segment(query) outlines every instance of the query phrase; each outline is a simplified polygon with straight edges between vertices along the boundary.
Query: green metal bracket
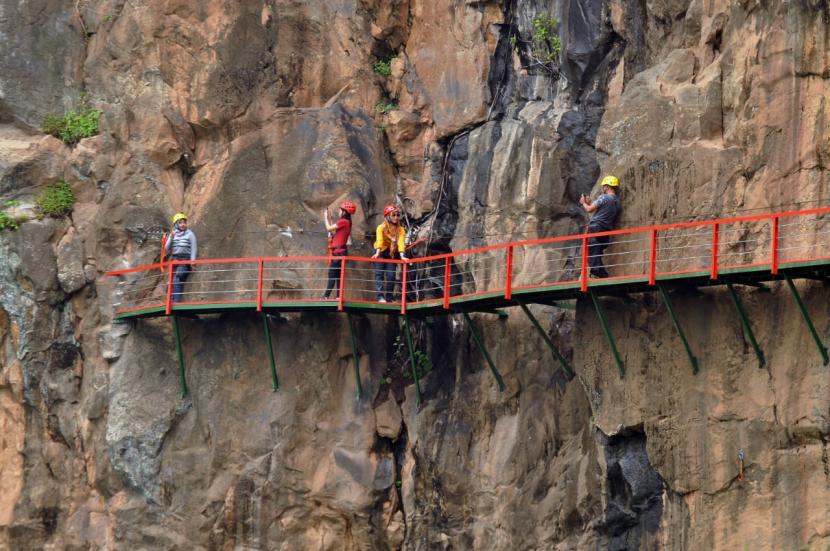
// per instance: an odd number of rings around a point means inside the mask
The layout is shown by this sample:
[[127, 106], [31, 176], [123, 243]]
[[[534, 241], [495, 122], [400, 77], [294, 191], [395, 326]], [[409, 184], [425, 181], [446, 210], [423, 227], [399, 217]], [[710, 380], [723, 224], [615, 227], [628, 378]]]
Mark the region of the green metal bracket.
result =
[[814, 341], [823, 359], [824, 365], [827, 365], [830, 360], [827, 349], [823, 344], [796, 288], [789, 274], [784, 274], [788, 285], [795, 299], [803, 319], [807, 325]]
[[758, 292], [763, 292], [767, 293], [771, 292], [771, 288], [762, 282], [747, 282], [746, 285], [756, 288]]
[[173, 320], [174, 334], [175, 338], [179, 365], [181, 393], [181, 397], [184, 398], [188, 395], [188, 389], [186, 381], [185, 366], [181, 340], [179, 322], [178, 317], [174, 315]]
[[508, 312], [504, 309], [500, 308], [482, 308], [480, 309], [467, 310], [468, 312], [471, 311], [479, 313], [489, 314], [496, 315], [501, 319], [507, 319], [509, 316]]
[[352, 314], [347, 314], [353, 358], [354, 369], [356, 381], [356, 391], [357, 401], [361, 400], [363, 392], [360, 378], [359, 365], [359, 360], [357, 342], [353, 324]]
[[279, 388], [279, 383], [276, 370], [276, 364], [273, 349], [273, 347], [270, 326], [267, 314], [263, 312], [262, 316], [265, 336], [270, 363], [270, 367], [272, 382], [272, 391], [276, 392]]
[[465, 319], [469, 327], [475, 342], [485, 358], [491, 371], [497, 382], [500, 391], [504, 391], [505, 387], [502, 377], [496, 368], [489, 354], [485, 348], [483, 342], [467, 312], [462, 312]]
[[422, 397], [414, 351], [409, 323], [409, 317], [404, 314], [404, 329], [410, 360], [413, 379], [415, 383], [416, 393], [416, 406], [420, 407], [422, 401]]
[[527, 301], [525, 304], [529, 304], [531, 303], [544, 305], [551, 306], [563, 309], [572, 310], [576, 310], [576, 306], [574, 303], [561, 301], [550, 300], [546, 300], [539, 298]]
[[518, 300], [514, 299], [519, 305], [538, 332], [551, 350], [554, 356], [562, 366], [569, 378], [574, 378], [574, 371], [563, 356], [558, 349], [553, 343], [545, 330], [541, 326], [536, 318], [525, 304]]
[[604, 311], [594, 291], [593, 290], [589, 290], [590, 295], [602, 328], [610, 347], [621, 377], [624, 377], [625, 373], [624, 365], [617, 349], [605, 316]]
[[758, 344], [753, 332], [747, 316], [736, 292], [732, 284], [728, 282], [727, 286], [734, 305], [738, 313], [745, 333], [749, 339], [752, 346], [759, 361], [759, 367], [764, 367], [765, 363], [765, 358], [763, 353]]
[[663, 285], [658, 282], [657, 287], [666, 306], [673, 324], [677, 333], [681, 340], [692, 367], [693, 373], [697, 374], [699, 370], [698, 361], [692, 352], [675, 312], [667, 292], [664, 285]]

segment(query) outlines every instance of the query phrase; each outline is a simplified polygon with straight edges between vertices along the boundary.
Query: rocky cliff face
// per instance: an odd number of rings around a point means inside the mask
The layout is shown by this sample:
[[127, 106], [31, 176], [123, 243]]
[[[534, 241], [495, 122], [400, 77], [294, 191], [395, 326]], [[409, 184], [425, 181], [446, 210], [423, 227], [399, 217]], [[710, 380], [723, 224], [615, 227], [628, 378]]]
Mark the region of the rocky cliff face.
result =
[[[628, 372], [618, 377], [589, 304], [578, 303], [576, 312], [541, 306], [532, 307], [576, 367], [570, 380], [523, 317], [473, 316], [508, 386], [500, 394], [461, 320], [450, 318], [415, 326], [417, 346], [432, 358], [420, 408], [400, 360], [398, 319], [366, 318], [357, 323], [364, 399], [356, 402], [348, 326], [340, 316], [284, 315], [273, 326], [281, 390], [272, 394], [260, 318], [237, 314], [181, 320], [191, 394], [181, 399], [170, 320], [113, 322], [111, 269], [150, 263], [158, 257], [158, 237], [175, 210], [188, 211], [204, 257], [322, 253], [320, 210], [347, 197], [359, 204], [353, 235], [362, 236], [378, 221], [383, 204], [397, 196], [434, 251], [576, 232], [583, 222], [575, 201], [607, 171], [622, 177], [625, 225], [823, 203], [826, 193], [829, 4], [824, 0], [696, 0], [314, 1], [42, 1], [0, 5], [0, 198], [27, 214], [38, 190], [62, 178], [79, 198], [70, 219], [33, 219], [0, 234], [0, 546], [11, 549], [736, 549], [825, 548], [830, 545], [829, 376], [784, 289], [743, 295], [768, 361], [760, 370], [723, 292], [676, 298], [702, 369], [693, 375], [662, 306], [650, 295], [606, 303]], [[71, 147], [37, 130], [44, 115], [74, 108], [83, 95], [102, 112], [101, 133]], [[562, 53], [549, 63], [534, 34], [541, 17], [558, 17]], [[815, 283], [802, 288], [822, 337], [828, 340], [827, 288]], [[739, 480], [738, 449], [745, 453], [746, 476]], [[359, 239], [352, 253], [367, 254], [370, 245]], [[378, 61], [389, 62], [388, 76], [372, 69]]]

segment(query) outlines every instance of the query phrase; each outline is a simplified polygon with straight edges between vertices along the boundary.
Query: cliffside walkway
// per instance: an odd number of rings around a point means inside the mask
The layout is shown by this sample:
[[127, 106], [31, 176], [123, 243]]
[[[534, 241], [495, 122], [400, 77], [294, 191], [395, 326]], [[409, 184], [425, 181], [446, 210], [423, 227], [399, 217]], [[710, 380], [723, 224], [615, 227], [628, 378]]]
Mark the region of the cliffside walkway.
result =
[[[502, 308], [520, 306], [570, 376], [573, 372], [526, 305], [533, 303], [555, 305], [582, 295], [590, 296], [621, 376], [625, 370], [602, 308], [601, 296], [659, 291], [695, 373], [699, 364], [687, 342], [669, 290], [725, 284], [761, 366], [765, 360], [733, 285], [740, 284], [763, 287], [764, 282], [785, 279], [825, 364], [830, 359], [792, 280], [799, 278], [830, 280], [830, 207], [807, 210], [765, 213], [747, 216], [648, 226], [513, 242], [401, 261], [348, 256], [343, 258], [338, 285], [338, 298], [328, 300], [321, 298], [328, 282], [329, 256], [231, 258], [165, 262], [107, 273], [118, 279], [114, 300], [115, 319], [172, 316], [178, 348], [183, 395], [187, 393], [177, 314], [192, 315], [233, 311], [261, 311], [269, 350], [273, 389], [279, 388], [267, 314], [291, 311], [366, 313], [402, 316], [416, 386], [418, 382], [409, 328], [409, 318], [462, 313], [500, 388], [505, 385], [468, 314], [476, 311], [504, 315]], [[397, 264], [398, 276], [393, 302], [377, 302], [373, 263]], [[613, 277], [595, 280], [589, 276], [588, 239], [608, 235], [611, 243], [603, 258]], [[173, 302], [173, 272], [178, 264], [194, 264], [194, 270], [184, 287], [180, 302]], [[357, 346], [353, 329], [352, 342], [357, 375]], [[362, 392], [358, 375], [358, 397]]]

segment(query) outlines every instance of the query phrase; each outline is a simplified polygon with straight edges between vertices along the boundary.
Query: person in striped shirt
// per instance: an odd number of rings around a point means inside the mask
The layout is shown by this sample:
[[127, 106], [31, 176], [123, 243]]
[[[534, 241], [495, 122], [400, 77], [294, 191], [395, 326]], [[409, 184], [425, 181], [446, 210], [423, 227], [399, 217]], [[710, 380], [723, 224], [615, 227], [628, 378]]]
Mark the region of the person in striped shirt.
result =
[[[168, 256], [172, 255], [172, 260], [196, 260], [197, 254], [197, 240], [193, 231], [188, 228], [187, 216], [181, 212], [177, 212], [173, 217], [173, 228], [165, 243], [165, 251]], [[183, 287], [193, 268], [191, 264], [178, 264], [174, 266], [172, 297], [172, 302], [176, 303], [182, 301]]]

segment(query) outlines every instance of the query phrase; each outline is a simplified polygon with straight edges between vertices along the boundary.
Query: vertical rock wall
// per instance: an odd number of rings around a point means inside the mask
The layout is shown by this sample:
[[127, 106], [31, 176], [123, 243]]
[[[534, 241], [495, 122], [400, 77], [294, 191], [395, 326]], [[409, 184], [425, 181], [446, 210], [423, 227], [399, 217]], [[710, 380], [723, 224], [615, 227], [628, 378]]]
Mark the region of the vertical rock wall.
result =
[[[325, 250], [319, 211], [346, 198], [358, 203], [353, 254], [369, 253], [366, 240], [384, 204], [397, 196], [432, 251], [440, 251], [578, 231], [584, 220], [574, 201], [608, 171], [623, 179], [624, 225], [820, 202], [828, 191], [824, 169], [828, 7], [827, 2], [547, 0], [461, 2], [414, 0], [339, 0], [332, 2], [131, 0], [60, 3], [41, 1], [0, 7], [0, 35], [7, 50], [0, 67], [0, 199], [29, 214], [37, 191], [60, 178], [69, 182], [79, 200], [70, 219], [31, 219], [15, 231], [0, 231], [0, 487], [0, 547], [12, 549], [355, 549], [822, 548], [827, 546], [827, 380], [784, 290], [744, 295], [769, 362], [759, 370], [722, 293], [676, 298], [701, 361], [701, 374], [692, 376], [660, 305], [648, 296], [607, 304], [628, 367], [625, 380], [617, 377], [588, 304], [569, 311], [534, 305], [536, 315], [577, 369], [570, 381], [524, 317], [472, 316], [508, 386], [500, 394], [462, 318], [415, 324], [416, 345], [433, 365], [422, 381], [425, 402], [418, 408], [394, 319], [360, 319], [357, 324], [364, 399], [356, 402], [348, 327], [341, 317], [298, 314], [271, 319], [281, 388], [272, 393], [260, 317], [233, 314], [182, 320], [190, 395], [181, 399], [170, 320], [112, 321], [113, 284], [104, 271], [153, 262], [171, 213], [184, 208], [200, 238], [201, 257], [314, 254]], [[37, 131], [43, 115], [73, 108], [83, 93], [103, 112], [100, 135], [70, 147]], [[562, 50], [557, 62], [540, 62], [533, 23], [541, 16], [558, 18]], [[826, 292], [817, 284], [804, 286], [823, 339], [827, 340]], [[736, 480], [738, 448], [746, 454], [746, 477]], [[372, 69], [377, 61], [389, 62], [389, 76]]]

